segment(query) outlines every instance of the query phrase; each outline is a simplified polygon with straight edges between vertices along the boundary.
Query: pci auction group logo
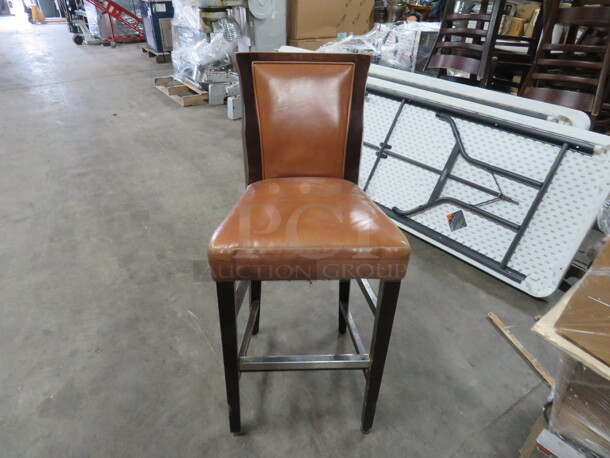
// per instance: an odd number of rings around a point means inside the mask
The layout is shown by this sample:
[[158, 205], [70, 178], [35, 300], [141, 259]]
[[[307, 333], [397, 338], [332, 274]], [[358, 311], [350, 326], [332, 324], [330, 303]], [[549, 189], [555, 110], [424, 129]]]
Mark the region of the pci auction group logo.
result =
[[[229, 214], [210, 242], [209, 253], [214, 278], [313, 279], [371, 278], [379, 274], [380, 269], [389, 274], [405, 266], [381, 262], [378, 249], [372, 238], [378, 229], [374, 218], [376, 208], [369, 205], [354, 205], [354, 200], [359, 198], [351, 193], [351, 184], [343, 181], [318, 186], [291, 180], [280, 184], [277, 180], [271, 179], [256, 183], [256, 191], [251, 187], [247, 189], [240, 201]], [[195, 280], [203, 281], [211, 276], [205, 262], [195, 262], [194, 267]]]

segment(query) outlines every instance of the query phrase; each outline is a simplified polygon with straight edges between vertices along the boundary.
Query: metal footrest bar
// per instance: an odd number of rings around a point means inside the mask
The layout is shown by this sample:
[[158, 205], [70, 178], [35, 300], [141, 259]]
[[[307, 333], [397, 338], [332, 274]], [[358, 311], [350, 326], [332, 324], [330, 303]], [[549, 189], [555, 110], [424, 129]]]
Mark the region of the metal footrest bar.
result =
[[[340, 302], [340, 310], [346, 325], [348, 331], [355, 349], [359, 355], [365, 355], [366, 353], [365, 349], [350, 311], [345, 309], [345, 304]], [[368, 376], [368, 369], [363, 369], [363, 373], [365, 380]]]
[[368, 369], [370, 360], [368, 354], [342, 354], [338, 355], [305, 355], [283, 356], [239, 357], [239, 371], [244, 372], [285, 371], [318, 370], [357, 370]]
[[239, 282], [236, 289], [235, 294], [235, 313], [236, 317], [238, 316], [244, 299], [246, 293], [250, 285], [249, 281], [244, 280]]
[[249, 345], [253, 332], [260, 305], [260, 301], [255, 301], [252, 305], [242, 341], [240, 346], [239, 355], [241, 357], [246, 356]]
[[376, 313], [377, 303], [377, 296], [367, 279], [357, 279], [356, 281], [362, 292], [368, 305], [374, 315]]

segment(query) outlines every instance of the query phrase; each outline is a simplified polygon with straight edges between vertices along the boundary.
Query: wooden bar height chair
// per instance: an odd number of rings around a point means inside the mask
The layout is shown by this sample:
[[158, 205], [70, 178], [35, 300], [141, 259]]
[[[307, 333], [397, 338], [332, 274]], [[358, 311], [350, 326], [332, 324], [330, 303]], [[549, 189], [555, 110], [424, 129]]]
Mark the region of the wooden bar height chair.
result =
[[[229, 414], [230, 431], [237, 434], [241, 429], [239, 383], [240, 373], [262, 371], [359, 369], [365, 373], [366, 382], [361, 428], [366, 433], [372, 427], [401, 281], [405, 275], [411, 249], [403, 233], [357, 186], [362, 139], [365, 87], [370, 57], [365, 55], [341, 54], [237, 53], [244, 106], [243, 133], [247, 189], [214, 234], [209, 244], [208, 257], [213, 279], [216, 283]], [[280, 280], [333, 280], [339, 283], [339, 333], [349, 332], [357, 353], [299, 356], [247, 356], [251, 336], [259, 331], [261, 291], [261, 282]], [[370, 352], [366, 352], [349, 310], [350, 280], [357, 280], [375, 317]], [[248, 286], [250, 290], [249, 316], [242, 341], [238, 348], [236, 320]], [[378, 299], [366, 279], [380, 279]]]
[[[570, 8], [559, 8], [558, 2], [546, 0], [545, 7], [548, 11], [540, 43], [533, 63], [519, 92], [520, 96], [560, 105], [586, 112], [592, 120], [593, 129], [605, 128], [598, 118], [603, 111], [609, 92], [610, 50], [610, 41], [608, 37], [610, 30], [610, 0], [579, 1]], [[552, 31], [556, 25], [560, 25], [567, 29], [566, 40], [561, 43], [552, 43]], [[578, 29], [584, 32], [578, 37]]]
[[[464, 12], [456, 11], [456, 6], [465, 4], [472, 6], [472, 3], [457, 2], [459, 0], [447, 0], [438, 36], [424, 70], [439, 69], [439, 78], [481, 87], [486, 87], [490, 84], [492, 65], [492, 56], [506, 0], [494, 0], [490, 6], [489, 0], [482, 0], [479, 4], [479, 12]], [[449, 70], [456, 70], [468, 74], [468, 76], [451, 76]]]
[[488, 84], [489, 89], [505, 92], [518, 91], [523, 83], [535, 57], [544, 24], [544, 12], [541, 6], [541, 10], [534, 20], [533, 31], [531, 37], [517, 37], [505, 35], [497, 35], [492, 53], [492, 62], [491, 77]]

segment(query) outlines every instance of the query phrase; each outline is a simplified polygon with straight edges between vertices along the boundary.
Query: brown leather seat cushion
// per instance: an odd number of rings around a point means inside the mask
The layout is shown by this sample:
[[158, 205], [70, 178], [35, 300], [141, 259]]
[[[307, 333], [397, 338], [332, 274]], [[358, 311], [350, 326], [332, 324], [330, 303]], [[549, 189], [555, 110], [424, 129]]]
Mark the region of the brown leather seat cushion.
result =
[[404, 235], [384, 213], [352, 182], [336, 178], [299, 177], [270, 179], [256, 182], [250, 186], [213, 235], [208, 248], [208, 257], [213, 279], [217, 281], [254, 280], [295, 280], [373, 278], [397, 281], [405, 276], [411, 249]]

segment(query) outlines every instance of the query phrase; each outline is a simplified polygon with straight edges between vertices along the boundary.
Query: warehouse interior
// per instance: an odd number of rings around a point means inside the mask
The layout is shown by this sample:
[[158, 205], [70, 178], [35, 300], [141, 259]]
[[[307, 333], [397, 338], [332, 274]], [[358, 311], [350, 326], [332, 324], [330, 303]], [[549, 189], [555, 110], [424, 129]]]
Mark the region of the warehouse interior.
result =
[[[475, 264], [399, 226], [412, 248], [407, 273], [402, 283], [373, 428], [363, 435], [360, 422], [364, 381], [358, 371], [261, 372], [241, 376], [241, 432], [230, 434], [216, 285], [208, 273], [208, 241], [245, 190], [241, 102], [233, 80], [222, 82], [221, 103], [212, 105], [212, 87], [205, 96], [186, 82], [186, 95], [158, 87], [159, 78], [183, 76], [168, 52], [144, 51], [142, 43], [76, 44], [64, 20], [31, 23], [19, 4], [5, 17], [0, 15], [0, 164], [0, 291], [0, 442], [3, 456], [60, 457], [103, 456], [343, 456], [482, 457], [603, 456], [604, 445], [558, 436], [574, 455], [547, 451], [535, 441], [543, 429], [552, 432], [543, 411], [559, 390], [548, 383], [565, 377], [566, 353], [531, 328], [592, 276], [601, 282], [594, 298], [607, 302], [610, 295], [608, 268], [595, 255], [604, 252], [603, 211], [583, 224], [590, 228], [575, 247], [582, 272], [541, 298], [496, 277]], [[251, 338], [249, 354], [351, 353], [350, 335], [337, 333], [337, 281], [265, 281], [262, 286], [260, 332]], [[366, 301], [353, 281], [349, 309], [367, 347], [373, 338], [373, 321]], [[591, 142], [610, 137], [575, 127], [566, 127], [565, 133]], [[610, 439], [610, 421], [597, 418], [594, 427], [601, 438]], [[596, 398], [606, 403], [610, 389], [599, 381]], [[608, 343], [609, 316], [595, 330]], [[595, 192], [608, 195], [610, 183], [602, 178]], [[238, 315], [238, 334], [242, 335], [249, 313]]]

